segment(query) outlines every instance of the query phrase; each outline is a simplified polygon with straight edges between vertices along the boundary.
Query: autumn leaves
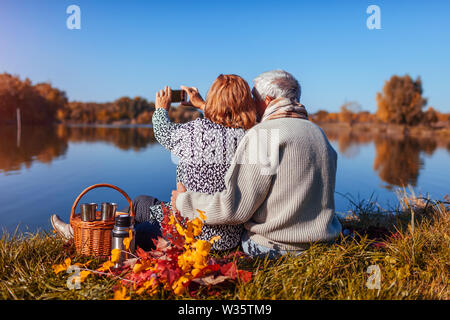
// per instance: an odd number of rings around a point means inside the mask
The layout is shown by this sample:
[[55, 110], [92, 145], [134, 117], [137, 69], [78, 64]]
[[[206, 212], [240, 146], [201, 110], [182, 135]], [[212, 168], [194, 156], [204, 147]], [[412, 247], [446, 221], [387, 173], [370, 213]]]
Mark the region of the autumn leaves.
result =
[[[114, 293], [114, 299], [130, 299], [132, 294], [153, 296], [162, 290], [175, 295], [182, 295], [187, 294], [194, 296], [198, 290], [199, 286], [206, 286], [210, 287], [228, 281], [240, 281], [247, 282], [251, 280], [252, 273], [244, 270], [239, 270], [234, 258], [230, 262], [226, 259], [215, 259], [210, 255], [211, 245], [220, 238], [214, 237], [208, 241], [196, 239], [201, 233], [204, 220], [206, 219], [205, 212], [197, 210], [199, 217], [192, 220], [185, 219], [177, 212], [173, 213], [167, 208], [163, 206], [165, 217], [161, 224], [163, 236], [154, 241], [156, 248], [148, 252], [138, 248], [133, 258], [125, 261], [123, 266], [119, 268], [114, 268], [115, 263], [120, 259], [121, 253], [120, 249], [113, 249], [110, 258], [106, 261], [96, 270], [91, 270], [86, 268], [90, 262], [84, 265], [75, 264], [84, 268], [75, 279], [80, 284], [91, 274], [116, 277], [118, 281]], [[62, 264], [53, 266], [54, 272], [59, 273], [68, 269], [71, 265], [71, 259], [67, 258]], [[127, 251], [132, 238], [132, 233], [124, 241], [124, 245]]]

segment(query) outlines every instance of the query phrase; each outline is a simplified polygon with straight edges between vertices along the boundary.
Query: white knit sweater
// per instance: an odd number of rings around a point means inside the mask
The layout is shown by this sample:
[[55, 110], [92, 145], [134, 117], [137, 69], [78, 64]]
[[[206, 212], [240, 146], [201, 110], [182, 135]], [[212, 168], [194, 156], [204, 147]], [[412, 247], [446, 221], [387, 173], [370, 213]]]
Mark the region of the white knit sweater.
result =
[[[175, 204], [183, 216], [190, 218], [197, 216], [196, 209], [206, 212], [206, 224], [243, 224], [252, 240], [263, 246], [283, 250], [295, 250], [304, 249], [310, 242], [334, 240], [341, 231], [341, 226], [335, 214], [334, 197], [337, 157], [336, 153], [323, 132], [319, 127], [307, 120], [287, 118], [263, 121], [251, 129], [241, 141], [225, 177], [225, 190], [211, 195], [193, 192], [186, 192], [179, 195]], [[278, 140], [279, 163], [273, 175], [263, 171], [268, 168], [260, 161], [252, 161], [255, 151], [252, 137], [262, 132], [268, 134], [268, 142]]]

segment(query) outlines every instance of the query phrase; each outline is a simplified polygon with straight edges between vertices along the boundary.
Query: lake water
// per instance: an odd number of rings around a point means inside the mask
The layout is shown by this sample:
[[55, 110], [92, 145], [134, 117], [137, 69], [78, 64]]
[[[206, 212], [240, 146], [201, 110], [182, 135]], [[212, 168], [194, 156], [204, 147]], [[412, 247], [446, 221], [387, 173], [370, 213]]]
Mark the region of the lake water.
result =
[[[141, 194], [153, 195], [161, 200], [169, 200], [171, 190], [175, 188], [175, 165], [169, 152], [156, 143], [151, 126], [145, 127], [24, 127], [19, 138], [15, 127], [2, 126], [0, 130], [0, 227], [12, 233], [18, 225], [21, 231], [49, 230], [49, 214], [57, 213], [68, 222], [72, 204], [83, 189], [97, 183], [106, 182], [122, 188], [133, 198]], [[325, 131], [339, 155], [335, 198], [337, 211], [343, 213], [351, 208], [350, 199], [376, 201], [384, 208], [396, 206], [398, 202], [394, 191], [403, 185], [411, 185], [416, 193], [429, 194], [436, 199], [441, 199], [449, 192], [450, 170], [450, 143], [432, 139], [395, 138], [383, 136], [373, 136], [356, 132], [341, 133], [337, 130]], [[80, 202], [94, 202], [113, 201], [119, 203], [119, 208], [125, 207], [128, 203], [116, 190], [102, 188], [91, 190]]]

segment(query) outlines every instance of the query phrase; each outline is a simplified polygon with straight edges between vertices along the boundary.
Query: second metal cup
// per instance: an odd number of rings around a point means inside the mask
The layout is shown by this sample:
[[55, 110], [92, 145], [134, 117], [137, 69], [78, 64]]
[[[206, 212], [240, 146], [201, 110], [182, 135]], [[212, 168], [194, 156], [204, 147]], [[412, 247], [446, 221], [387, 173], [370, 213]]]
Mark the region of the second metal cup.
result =
[[84, 221], [88, 222], [95, 221], [96, 219], [97, 203], [83, 203], [85, 204], [81, 204], [81, 220]]
[[101, 220], [105, 221], [114, 220], [117, 208], [117, 204], [115, 203], [113, 203], [105, 202], [101, 204]]

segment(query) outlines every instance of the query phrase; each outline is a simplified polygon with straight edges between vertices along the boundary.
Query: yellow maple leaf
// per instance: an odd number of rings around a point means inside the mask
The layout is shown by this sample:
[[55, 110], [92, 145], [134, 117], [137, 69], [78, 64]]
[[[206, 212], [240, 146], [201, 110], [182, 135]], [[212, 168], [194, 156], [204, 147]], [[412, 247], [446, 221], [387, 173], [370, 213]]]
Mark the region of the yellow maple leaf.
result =
[[64, 262], [65, 263], [54, 265], [52, 267], [55, 273], [56, 274], [61, 273], [59, 272], [66, 271], [71, 265], [71, 260], [70, 258], [66, 258]]
[[203, 224], [203, 223], [199, 218], [195, 218], [194, 220], [188, 222], [189, 226], [192, 227], [192, 232], [194, 236], [196, 236], [200, 235], [202, 230]]
[[184, 236], [185, 235], [185, 231], [181, 225], [177, 223], [176, 225], [176, 229], [179, 234]]
[[195, 248], [197, 253], [203, 255], [201, 256], [206, 256], [208, 255], [211, 248], [211, 244], [209, 242], [202, 240], [198, 240], [193, 244], [193, 248]]
[[204, 222], [206, 219], [205, 211], [204, 211], [197, 209], [196, 210], [199, 214], [199, 216]]
[[196, 268], [192, 270], [191, 273], [195, 278], [201, 271], [201, 269], [198, 269]]
[[214, 236], [210, 238], [209, 243], [212, 244], [217, 241], [221, 239], [221, 236]]
[[80, 276], [76, 276], [74, 279], [76, 282], [77, 280], [81, 283], [84, 282], [84, 281], [92, 272], [88, 270], [82, 270], [79, 275]]
[[174, 284], [172, 287], [173, 290], [176, 295], [182, 295], [186, 289], [184, 284], [191, 279], [185, 276], [181, 276]]
[[112, 300], [129, 300], [132, 298], [128, 296], [127, 298], [126, 293], [126, 288], [122, 285], [119, 286], [114, 292], [114, 296]]
[[126, 250], [129, 250], [130, 245], [133, 238], [133, 234], [131, 230], [129, 230], [129, 236], [123, 239], [123, 243], [125, 247]]
[[83, 282], [92, 272], [88, 270], [82, 270], [80, 273], [80, 281]]
[[112, 263], [116, 263], [120, 260], [121, 254], [121, 250], [116, 248], [111, 251], [111, 261]]
[[103, 267], [98, 268], [97, 271], [104, 272], [108, 270], [115, 265], [114, 264], [112, 261], [108, 260], [109, 261], [104, 262], [102, 266]]
[[152, 287], [152, 290], [149, 290], [148, 294], [153, 295], [155, 290], [155, 289], [157, 286], [154, 279], [152, 278], [151, 280], [147, 281], [144, 282], [142, 287], [137, 290], [136, 292], [139, 296], [140, 295], [146, 291], [151, 287]]

